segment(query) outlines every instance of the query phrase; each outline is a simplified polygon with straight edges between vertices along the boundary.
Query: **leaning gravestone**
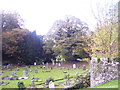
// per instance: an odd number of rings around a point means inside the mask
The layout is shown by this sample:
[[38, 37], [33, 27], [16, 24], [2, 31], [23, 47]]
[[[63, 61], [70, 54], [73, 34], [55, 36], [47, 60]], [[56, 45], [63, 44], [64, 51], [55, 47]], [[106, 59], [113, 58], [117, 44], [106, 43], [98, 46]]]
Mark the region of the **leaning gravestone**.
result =
[[76, 64], [73, 64], [73, 68], [75, 69], [76, 68]]

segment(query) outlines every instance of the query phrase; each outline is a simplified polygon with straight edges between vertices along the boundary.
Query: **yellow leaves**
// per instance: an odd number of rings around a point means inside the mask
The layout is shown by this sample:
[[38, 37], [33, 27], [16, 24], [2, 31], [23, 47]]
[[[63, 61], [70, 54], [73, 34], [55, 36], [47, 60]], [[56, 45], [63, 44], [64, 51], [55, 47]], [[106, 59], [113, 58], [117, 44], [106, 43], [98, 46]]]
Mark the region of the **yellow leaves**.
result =
[[[92, 56], [103, 57], [103, 56], [106, 57], [113, 57], [114, 54], [114, 58], [115, 57], [115, 53], [117, 57], [117, 53], [115, 52], [117, 49], [114, 50], [114, 52], [111, 48], [113, 48], [112, 42], [113, 44], [114, 42], [114, 48], [119, 47], [117, 45], [116, 43], [115, 45], [115, 41], [117, 44], [118, 39], [117, 41], [118, 37], [118, 33], [115, 31], [118, 31], [114, 28], [111, 28], [111, 31], [109, 26], [108, 28], [107, 26], [107, 30], [105, 27], [100, 30], [96, 30], [94, 34], [93, 33], [92, 38], [93, 44], [90, 45], [91, 48], [93, 53]], [[112, 54], [110, 54], [111, 52]]]

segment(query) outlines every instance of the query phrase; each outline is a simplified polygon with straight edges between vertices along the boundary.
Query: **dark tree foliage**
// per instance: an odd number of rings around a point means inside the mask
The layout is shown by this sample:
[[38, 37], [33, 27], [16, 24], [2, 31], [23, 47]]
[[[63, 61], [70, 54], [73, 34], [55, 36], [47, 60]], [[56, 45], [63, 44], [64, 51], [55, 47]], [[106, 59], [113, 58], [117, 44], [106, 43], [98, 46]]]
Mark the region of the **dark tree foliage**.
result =
[[27, 64], [32, 64], [36, 61], [37, 62], [41, 62], [43, 61], [39, 61], [43, 58], [42, 54], [43, 56], [42, 51], [43, 51], [42, 46], [42, 38], [44, 37], [40, 36], [38, 36], [37, 37], [36, 32], [30, 32], [30, 33], [25, 36], [24, 35], [24, 40], [20, 42], [21, 55], [21, 59], [23, 60], [20, 60]]

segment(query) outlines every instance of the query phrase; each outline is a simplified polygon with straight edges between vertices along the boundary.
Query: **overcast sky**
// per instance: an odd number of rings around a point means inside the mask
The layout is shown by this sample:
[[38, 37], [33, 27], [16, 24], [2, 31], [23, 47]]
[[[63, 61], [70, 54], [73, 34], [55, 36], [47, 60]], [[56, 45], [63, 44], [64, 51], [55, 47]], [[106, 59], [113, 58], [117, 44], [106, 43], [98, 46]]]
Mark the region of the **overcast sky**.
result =
[[60, 19], [64, 19], [66, 15], [70, 15], [75, 16], [79, 18], [83, 21], [84, 21], [89, 25], [90, 29], [94, 29], [96, 22], [94, 18], [92, 12], [91, 14], [91, 10], [90, 6], [95, 10], [96, 6], [96, 2], [97, 4], [98, 2], [102, 5], [105, 6], [105, 3], [113, 3], [119, 1], [117, 0], [0, 0], [0, 10], [9, 10], [18, 12], [24, 20], [25, 28], [29, 29], [31, 31], [36, 30], [37, 34], [42, 34], [42, 35], [47, 33], [48, 31], [52, 26], [55, 21]]

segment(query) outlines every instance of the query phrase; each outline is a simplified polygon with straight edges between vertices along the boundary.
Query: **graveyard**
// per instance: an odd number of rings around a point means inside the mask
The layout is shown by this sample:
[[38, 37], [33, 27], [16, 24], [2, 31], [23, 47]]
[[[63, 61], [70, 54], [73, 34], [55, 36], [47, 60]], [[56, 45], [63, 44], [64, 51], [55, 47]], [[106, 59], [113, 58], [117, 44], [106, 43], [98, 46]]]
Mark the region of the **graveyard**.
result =
[[[0, 61], [0, 88], [7, 89], [13, 89], [13, 88], [21, 90], [30, 89], [47, 89], [54, 90], [58, 88], [65, 90], [83, 89], [100, 88], [118, 88], [120, 79], [120, 39], [118, 30], [119, 26], [118, 13], [119, 10], [118, 5], [119, 4], [118, 0], [105, 0], [105, 3], [101, 0], [94, 0], [87, 2], [90, 0], [57, 0], [59, 1], [53, 0], [49, 0], [42, 2], [45, 0], [38, 0], [34, 1], [32, 0], [28, 1], [18, 0], [17, 2], [9, 0], [7, 2], [8, 4], [2, 0], [5, 4], [5, 6], [2, 2], [3, 8], [8, 10], [1, 10], [0, 18], [1, 22], [1, 29], [2, 29], [0, 37], [0, 47], [1, 45], [0, 52], [1, 50]], [[17, 9], [14, 11], [15, 7]], [[8, 11], [10, 9], [13, 11]], [[10, 8], [8, 6], [11, 5]]]
[[[15, 66], [3, 66], [2, 75], [1, 73], [2, 78], [2, 82], [0, 84], [1, 87], [4, 88], [20, 88], [20, 83], [22, 83], [24, 87], [21, 88], [62, 88], [67, 89], [71, 88], [75, 89], [84, 88], [118, 88], [119, 83], [117, 82], [119, 81], [118, 72], [117, 68], [118, 62], [113, 62], [109, 63], [105, 61], [108, 59], [104, 58], [99, 59], [102, 61], [98, 61], [100, 60], [96, 58], [92, 58], [90, 65], [89, 63], [84, 61], [85, 62], [69, 63], [46, 63], [38, 65], [37, 65], [35, 61], [34, 65], [25, 65], [21, 67]], [[103, 67], [102, 68], [102, 69], [99, 68]], [[100, 64], [102, 65], [99, 65]], [[96, 66], [97, 65], [99, 66]]]
[[[66, 67], [62, 68], [64, 67], [54, 68], [56, 67], [50, 68], [43, 68], [42, 69], [43, 65], [32, 65], [28, 67], [29, 66], [19, 67], [21, 68], [16, 68], [4, 70], [2, 72], [2, 80], [4, 83], [2, 86], [2, 88], [18, 88], [18, 82], [23, 82], [26, 88], [35, 88], [31, 86], [33, 86], [33, 84], [34, 84], [36, 88], [48, 88], [47, 84], [45, 84], [47, 79], [48, 79], [52, 78], [54, 82], [55, 86], [55, 88], [66, 88], [68, 86], [72, 86], [76, 81], [75, 82], [75, 77], [78, 73], [78, 75], [83, 75], [89, 72], [89, 65], [85, 64], [86, 67], [85, 68], [82, 64], [81, 67], [77, 67], [69, 66], [71, 67]], [[68, 85], [65, 84], [67, 80], [66, 76], [70, 77], [70, 83], [69, 81]], [[29, 72], [24, 72], [27, 70]], [[34, 77], [34, 81], [33, 83], [33, 79]], [[23, 78], [20, 78], [21, 77]], [[26, 77], [28, 78], [25, 78]]]

